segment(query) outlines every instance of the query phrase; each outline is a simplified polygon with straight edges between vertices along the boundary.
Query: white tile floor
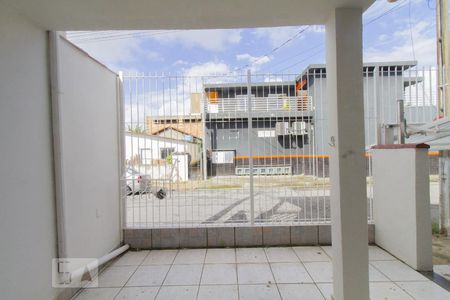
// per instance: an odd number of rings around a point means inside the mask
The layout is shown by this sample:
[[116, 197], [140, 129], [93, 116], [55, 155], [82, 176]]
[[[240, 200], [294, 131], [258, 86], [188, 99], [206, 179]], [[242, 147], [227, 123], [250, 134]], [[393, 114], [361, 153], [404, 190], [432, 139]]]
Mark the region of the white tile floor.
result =
[[[78, 300], [143, 299], [147, 300], [156, 299], [174, 300], [179, 299], [215, 299], [293, 299], [318, 300], [331, 299], [332, 281], [331, 247], [276, 247], [270, 248], [206, 249], [184, 250], [158, 250], [134, 252], [128, 252], [110, 264], [108, 268], [101, 272], [96, 282], [99, 286], [84, 289], [74, 298]], [[450, 299], [450, 293], [440, 287], [378, 247], [369, 246], [369, 271], [371, 300], [417, 299], [432, 300]]]

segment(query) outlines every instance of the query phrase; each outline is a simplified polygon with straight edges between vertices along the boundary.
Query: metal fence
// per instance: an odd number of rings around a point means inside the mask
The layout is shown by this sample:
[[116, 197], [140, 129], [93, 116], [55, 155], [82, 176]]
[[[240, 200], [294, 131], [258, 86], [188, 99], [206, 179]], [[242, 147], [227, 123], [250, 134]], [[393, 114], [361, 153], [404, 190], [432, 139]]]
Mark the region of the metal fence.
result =
[[[326, 75], [324, 67], [307, 68], [303, 74], [289, 74], [223, 75], [196, 77], [165, 75], [127, 74], [123, 77], [124, 104], [123, 109], [124, 162], [126, 173], [122, 178], [123, 190], [124, 228], [188, 227], [263, 224], [309, 224], [326, 223], [330, 221], [329, 181], [327, 135]], [[396, 123], [395, 102], [401, 98], [407, 100], [407, 114], [417, 117], [414, 122], [427, 122], [435, 116], [434, 70], [419, 71], [406, 66], [384, 67], [374, 66], [363, 68], [367, 149], [378, 141], [384, 124]], [[371, 153], [367, 153], [368, 220], [372, 221]]]

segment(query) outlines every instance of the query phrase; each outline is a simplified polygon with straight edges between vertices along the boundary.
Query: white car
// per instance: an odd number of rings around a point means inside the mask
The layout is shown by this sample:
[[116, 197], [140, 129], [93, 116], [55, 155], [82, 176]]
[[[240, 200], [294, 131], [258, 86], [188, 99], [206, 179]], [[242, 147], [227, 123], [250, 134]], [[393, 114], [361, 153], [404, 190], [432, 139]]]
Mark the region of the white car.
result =
[[132, 168], [127, 168], [126, 175], [126, 187], [127, 195], [140, 194], [148, 193], [149, 192], [159, 199], [163, 199], [167, 196], [167, 192], [162, 188], [151, 188], [150, 183], [151, 183], [149, 175], [144, 175]]
[[139, 172], [134, 169], [130, 168], [128, 168], [126, 172], [126, 184], [127, 194], [129, 195], [138, 193], [142, 193], [146, 192], [149, 184], [149, 179], [145, 176], [141, 175]]

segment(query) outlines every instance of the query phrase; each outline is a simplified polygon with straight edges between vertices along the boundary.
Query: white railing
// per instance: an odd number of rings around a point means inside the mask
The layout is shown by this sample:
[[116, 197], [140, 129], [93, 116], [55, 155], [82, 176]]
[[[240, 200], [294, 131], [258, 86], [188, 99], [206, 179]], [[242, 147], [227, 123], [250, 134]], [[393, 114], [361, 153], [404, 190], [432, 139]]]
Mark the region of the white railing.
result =
[[[259, 112], [307, 112], [313, 109], [311, 96], [296, 96], [292, 97], [284, 96], [270, 96], [266, 97], [252, 97], [252, 111]], [[227, 98], [218, 98], [207, 101], [206, 112], [211, 113], [231, 113], [244, 112], [248, 111], [248, 101], [246, 95], [245, 97]]]
[[[251, 225], [272, 224], [317, 224], [330, 222], [330, 189], [328, 155], [329, 139], [325, 68], [307, 70], [302, 76], [309, 79], [300, 92], [293, 87], [297, 76], [277, 75], [252, 75], [250, 82], [245, 74], [221, 77], [149, 76], [140, 74], [124, 76], [124, 129], [130, 131], [130, 139], [125, 139], [123, 151], [127, 162], [149, 183], [149, 189], [142, 188], [135, 178], [123, 178], [124, 227], [135, 228], [222, 226]], [[363, 72], [366, 146], [368, 150], [378, 141], [382, 125], [395, 123], [397, 99], [405, 100], [405, 116], [409, 124], [427, 123], [437, 117], [437, 70], [392, 66], [388, 68], [365, 68]], [[370, 153], [368, 153], [367, 174], [368, 221], [372, 222], [372, 187]], [[290, 167], [292, 174], [255, 174], [257, 170], [276, 166]], [[253, 180], [247, 175], [236, 175], [237, 168], [250, 168], [248, 150], [253, 141]], [[305, 133], [293, 134], [289, 129], [280, 134], [276, 129], [277, 123], [291, 129], [295, 123], [304, 124]], [[176, 167], [171, 152], [188, 155], [187, 163]], [[260, 113], [248, 114], [247, 89], [251, 85], [251, 111]], [[154, 194], [161, 189], [166, 190], [166, 196], [161, 200]], [[253, 118], [252, 130], [247, 129], [248, 118]], [[254, 97], [263, 94], [267, 97]]]

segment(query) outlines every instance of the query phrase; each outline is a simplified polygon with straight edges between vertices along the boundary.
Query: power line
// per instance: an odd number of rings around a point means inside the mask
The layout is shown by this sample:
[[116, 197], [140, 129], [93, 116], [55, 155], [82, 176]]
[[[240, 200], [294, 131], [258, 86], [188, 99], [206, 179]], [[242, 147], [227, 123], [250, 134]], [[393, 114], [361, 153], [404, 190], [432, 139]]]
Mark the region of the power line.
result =
[[[395, 6], [387, 10], [386, 10], [379, 15], [370, 20], [363, 24], [363, 25], [367, 25], [371, 24], [385, 16], [394, 12], [406, 6], [406, 5], [411, 2], [406, 1], [399, 3]], [[303, 59], [283, 69], [276, 71], [275, 73], [281, 72], [288, 69], [293, 67], [305, 61], [305, 60], [315, 56], [321, 52], [323, 51], [323, 49], [321, 50], [316, 52], [310, 56], [305, 59]], [[275, 65], [275, 66], [283, 63], [287, 61], [292, 58], [300, 55], [300, 53], [289, 57], [281, 62]], [[323, 43], [316, 46], [314, 47], [318, 47], [323, 45]], [[305, 50], [307, 51], [311, 50], [310, 48], [309, 50]], [[272, 65], [271, 68], [273, 67]]]
[[413, 34], [411, 18], [411, 0], [408, 1], [409, 5], [409, 25], [410, 33], [411, 45], [414, 62], [416, 59], [414, 45], [414, 41]]
[[[276, 63], [277, 64], [272, 64], [270, 67], [271, 69], [277, 66], [284, 64], [284, 63], [289, 61], [293, 58], [304, 55], [305, 54], [312, 50], [316, 49], [323, 46], [323, 43], [319, 44], [318, 44], [312, 47], [295, 54], [281, 61]], [[268, 68], [263, 68], [263, 70], [267, 69]]]
[[401, 2], [399, 3], [390, 9], [385, 11], [376, 17], [375, 17], [371, 20], [365, 23], [364, 25], [368, 25], [387, 15], [395, 11], [396, 11], [401, 8], [405, 7], [408, 3], [409, 2]]
[[297, 38], [309, 28], [311, 26], [307, 25], [309, 26], [304, 27], [297, 32], [291, 37], [267, 53], [263, 55], [258, 57], [254, 60], [243, 66], [234, 70], [235, 71], [240, 71], [244, 69], [249, 67], [265, 57], [268, 57], [292, 41]]
[[295, 63], [284, 68], [274, 72], [275, 73], [280, 73], [291, 68], [300, 64], [306, 61], [322, 52], [323, 52], [324, 49], [322, 49], [320, 50], [315, 52], [309, 56]]
[[68, 38], [78, 43], [92, 42], [96, 42], [116, 40], [131, 38], [140, 37], [146, 37], [167, 34], [171, 34], [183, 31], [184, 30], [172, 30], [168, 31], [162, 31], [158, 32], [150, 31], [152, 32], [144, 31], [136, 32], [122, 33], [105, 35], [89, 36], [79, 38], [70, 36]]

